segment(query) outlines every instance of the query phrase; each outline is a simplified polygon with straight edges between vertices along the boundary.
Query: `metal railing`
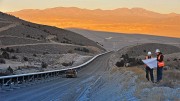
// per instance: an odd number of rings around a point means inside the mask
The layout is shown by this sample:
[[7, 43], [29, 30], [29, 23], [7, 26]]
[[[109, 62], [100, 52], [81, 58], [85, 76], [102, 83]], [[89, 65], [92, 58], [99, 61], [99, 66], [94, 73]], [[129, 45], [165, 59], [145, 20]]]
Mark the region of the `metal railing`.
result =
[[[0, 91], [3, 90], [13, 90], [15, 88], [19, 88], [20, 85], [30, 85], [35, 84], [41, 82], [52, 80], [57, 78], [61, 76], [60, 75], [64, 74], [67, 70], [71, 69], [75, 69], [78, 70], [85, 66], [91, 62], [98, 57], [105, 54], [110, 53], [108, 52], [104, 52], [106, 53], [99, 54], [95, 56], [86, 62], [78, 66], [73, 67], [59, 70], [48, 71], [42, 72], [31, 73], [25, 74], [15, 75], [5, 76], [1, 76], [0, 79]], [[35, 82], [36, 81], [38, 82]]]

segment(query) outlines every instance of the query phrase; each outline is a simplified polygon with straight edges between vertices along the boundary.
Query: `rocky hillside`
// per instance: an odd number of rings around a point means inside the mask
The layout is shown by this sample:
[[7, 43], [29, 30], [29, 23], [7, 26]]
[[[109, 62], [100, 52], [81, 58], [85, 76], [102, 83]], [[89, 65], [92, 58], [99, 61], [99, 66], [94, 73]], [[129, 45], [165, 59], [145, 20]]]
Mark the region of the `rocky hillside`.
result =
[[143, 44], [130, 47], [126, 52], [129, 56], [133, 56], [135, 57], [139, 56], [144, 55], [144, 56], [147, 55], [148, 50], [149, 51], [151, 51], [153, 55], [155, 55], [155, 51], [156, 49], [160, 49], [163, 54], [170, 54], [180, 52], [180, 48], [176, 47], [176, 46], [164, 44], [152, 43], [145, 43], [147, 44]]
[[10, 15], [0, 12], [0, 37], [1, 41], [0, 44], [3, 45], [12, 45], [25, 44], [44, 43], [64, 44], [76, 45], [81, 47], [84, 46], [90, 46], [95, 47], [100, 50], [103, 50], [97, 43], [92, 41], [88, 39], [83, 36], [73, 32], [58, 28], [49, 26], [36, 24], [22, 20]]
[[69, 67], [79, 65], [85, 62], [93, 56], [100, 53], [106, 51], [102, 47], [95, 42], [85, 37], [74, 32], [73, 32], [63, 29], [50, 26], [42, 25], [37, 24], [25, 21], [10, 15], [0, 12], [0, 68], [0, 75], [6, 75], [17, 74], [37, 72], [51, 70], [60, 69]]
[[145, 55], [146, 56], [148, 51], [151, 51], [153, 57], [156, 57], [155, 51], [156, 49], [160, 49], [164, 56], [164, 60], [166, 64], [166, 69], [173, 69], [180, 70], [180, 48], [176, 46], [166, 44], [150, 43], [145, 43], [147, 44], [134, 45], [126, 47], [116, 52], [112, 57], [113, 62], [111, 63], [119, 67], [128, 66], [133, 66], [142, 65], [143, 67], [143, 64], [141, 60], [145, 59]]

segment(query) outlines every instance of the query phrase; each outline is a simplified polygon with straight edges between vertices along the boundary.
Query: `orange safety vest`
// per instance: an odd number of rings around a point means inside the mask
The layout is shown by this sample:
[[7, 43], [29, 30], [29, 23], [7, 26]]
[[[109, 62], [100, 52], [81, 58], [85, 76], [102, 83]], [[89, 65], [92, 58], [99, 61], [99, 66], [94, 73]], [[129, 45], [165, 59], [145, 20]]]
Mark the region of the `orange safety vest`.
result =
[[[159, 67], [164, 67], [165, 65], [164, 61], [160, 62], [158, 61], [158, 68]], [[160, 56], [162, 55], [160, 55], [158, 56], [158, 60], [159, 60], [160, 60]]]

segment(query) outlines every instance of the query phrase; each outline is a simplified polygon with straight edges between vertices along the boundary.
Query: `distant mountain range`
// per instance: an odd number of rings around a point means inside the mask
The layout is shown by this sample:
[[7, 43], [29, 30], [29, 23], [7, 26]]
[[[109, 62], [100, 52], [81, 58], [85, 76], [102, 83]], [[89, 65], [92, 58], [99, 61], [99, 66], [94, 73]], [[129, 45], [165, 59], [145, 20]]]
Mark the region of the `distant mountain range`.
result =
[[173, 13], [167, 14], [162, 14], [150, 11], [140, 8], [134, 8], [130, 9], [126, 8], [120, 8], [112, 10], [106, 10], [96, 9], [94, 10], [82, 9], [74, 7], [57, 7], [55, 8], [50, 8], [42, 10], [31, 9], [27, 9], [15, 12], [8, 12], [8, 13], [26, 20], [37, 23], [55, 26], [63, 28], [80, 28], [94, 30], [108, 31], [113, 32], [132, 33], [136, 33], [147, 34], [163, 36], [175, 37], [179, 37], [180, 39], [180, 14]]

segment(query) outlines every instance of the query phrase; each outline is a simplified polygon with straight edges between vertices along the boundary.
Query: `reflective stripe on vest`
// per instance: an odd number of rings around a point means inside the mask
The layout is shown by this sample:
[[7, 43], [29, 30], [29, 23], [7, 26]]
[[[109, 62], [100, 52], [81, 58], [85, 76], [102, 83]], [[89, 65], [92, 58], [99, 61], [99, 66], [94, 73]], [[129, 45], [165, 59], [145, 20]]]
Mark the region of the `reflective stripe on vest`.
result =
[[[158, 67], [164, 67], [165, 65], [164, 61], [160, 62], [158, 62]], [[160, 60], [161, 55], [159, 55], [158, 60]]]

